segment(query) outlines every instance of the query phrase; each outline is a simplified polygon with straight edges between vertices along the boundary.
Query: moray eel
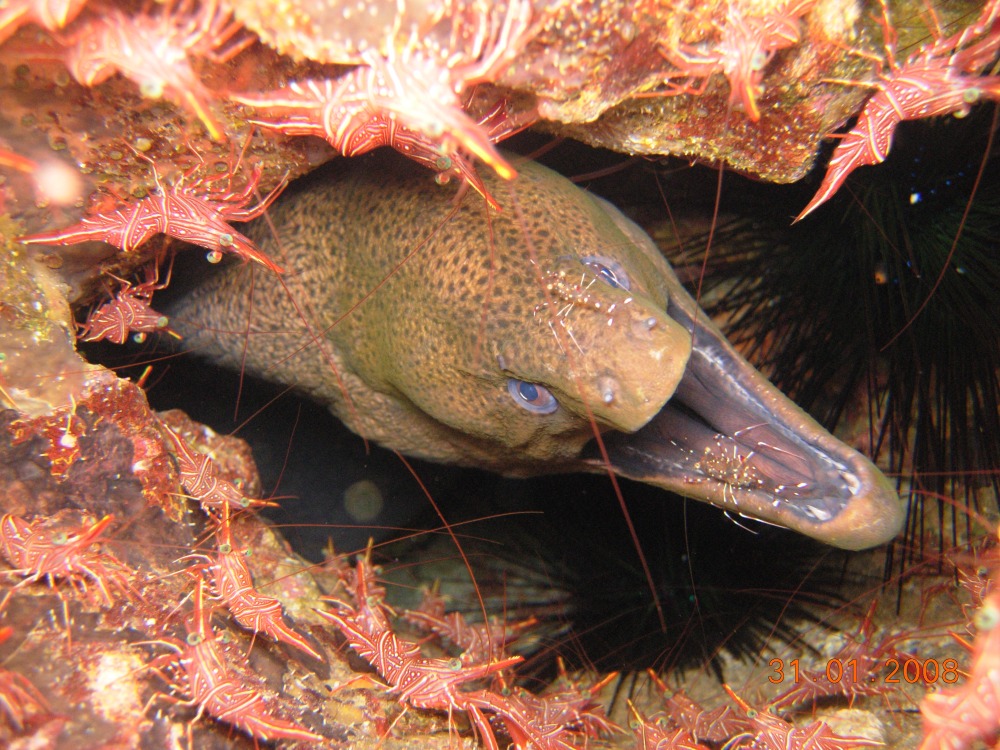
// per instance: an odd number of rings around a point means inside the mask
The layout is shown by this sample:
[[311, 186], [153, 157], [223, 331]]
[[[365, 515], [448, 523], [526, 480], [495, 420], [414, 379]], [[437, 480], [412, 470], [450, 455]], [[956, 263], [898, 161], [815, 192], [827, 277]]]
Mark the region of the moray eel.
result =
[[902, 520], [901, 502], [890, 483], [870, 462], [825, 431], [742, 358], [688, 295], [650, 238], [616, 209], [538, 164], [524, 163], [515, 181], [483, 178], [503, 209], [497, 213], [471, 194], [456, 202], [454, 191], [435, 185], [426, 172], [376, 156], [336, 163], [336, 170], [289, 191], [264, 220], [248, 232], [269, 255], [291, 271], [280, 277], [236, 263], [192, 289], [170, 311], [186, 347], [227, 366], [245, 367], [266, 379], [292, 385], [324, 403], [356, 433], [393, 449], [424, 459], [480, 467], [515, 476], [572, 471], [606, 472], [606, 458], [617, 473], [845, 548], [860, 549], [886, 542], [898, 533]]

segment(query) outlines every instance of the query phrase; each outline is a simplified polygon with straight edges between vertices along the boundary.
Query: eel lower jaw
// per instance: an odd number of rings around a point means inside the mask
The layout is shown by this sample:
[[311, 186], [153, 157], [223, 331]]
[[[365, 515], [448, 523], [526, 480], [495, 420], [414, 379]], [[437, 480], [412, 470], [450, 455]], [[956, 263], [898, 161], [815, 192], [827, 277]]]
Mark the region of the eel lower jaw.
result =
[[[862, 549], [885, 543], [897, 535], [903, 522], [903, 508], [894, 487], [870, 461], [829, 434], [743, 359], [701, 314], [692, 317], [683, 310], [670, 310], [672, 317], [689, 322], [695, 343], [689, 364], [674, 396], [649, 423], [635, 433], [610, 432], [602, 436], [615, 473], [701, 500], [749, 518], [795, 530], [829, 544], [847, 549]], [[580, 456], [594, 468], [604, 466], [593, 440]]]

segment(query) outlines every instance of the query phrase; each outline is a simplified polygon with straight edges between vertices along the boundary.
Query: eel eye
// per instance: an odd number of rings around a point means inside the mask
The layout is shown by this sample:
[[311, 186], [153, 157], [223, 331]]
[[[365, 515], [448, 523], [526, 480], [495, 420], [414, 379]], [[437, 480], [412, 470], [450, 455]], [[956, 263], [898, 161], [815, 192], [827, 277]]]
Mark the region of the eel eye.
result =
[[612, 287], [628, 291], [631, 287], [629, 277], [622, 264], [612, 259], [599, 256], [589, 256], [582, 259], [583, 263], [591, 269], [601, 279]]
[[512, 398], [521, 406], [528, 411], [539, 414], [551, 414], [558, 408], [558, 403], [550, 391], [541, 385], [516, 379], [509, 378], [507, 388]]

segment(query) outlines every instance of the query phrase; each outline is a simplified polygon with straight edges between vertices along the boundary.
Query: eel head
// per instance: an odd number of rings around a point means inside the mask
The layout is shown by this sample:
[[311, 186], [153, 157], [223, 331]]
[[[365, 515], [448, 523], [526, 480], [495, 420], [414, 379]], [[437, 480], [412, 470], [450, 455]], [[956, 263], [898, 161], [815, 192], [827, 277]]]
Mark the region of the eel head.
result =
[[[520, 278], [499, 272], [493, 282], [498, 303], [491, 305], [478, 339], [485, 340], [497, 374], [507, 382], [503, 415], [485, 405], [477, 412], [478, 424], [503, 424], [506, 446], [561, 469], [607, 470], [607, 460], [618, 474], [714, 504], [731, 513], [786, 527], [842, 548], [859, 549], [884, 543], [898, 534], [904, 514], [893, 486], [869, 460], [832, 436], [759, 373], [730, 344], [688, 294], [649, 237], [612, 206], [533, 166], [523, 169], [514, 187], [496, 186], [505, 210], [493, 228], [502, 265], [518, 265]], [[469, 350], [482, 350], [470, 341]]]

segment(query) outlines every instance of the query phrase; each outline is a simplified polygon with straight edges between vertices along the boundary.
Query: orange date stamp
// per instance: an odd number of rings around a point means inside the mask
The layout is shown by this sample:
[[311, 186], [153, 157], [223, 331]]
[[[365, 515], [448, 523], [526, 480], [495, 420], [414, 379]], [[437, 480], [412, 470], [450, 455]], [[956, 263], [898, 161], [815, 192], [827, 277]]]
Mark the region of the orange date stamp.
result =
[[[845, 661], [838, 658], [831, 658], [826, 661], [825, 678], [832, 684], [882, 681], [886, 684], [910, 684], [921, 683], [929, 685], [938, 683], [953, 684], [959, 680], [960, 675], [956, 659], [950, 658], [940, 660], [933, 658], [922, 659], [913, 658], [901, 659], [893, 657], [884, 660], [878, 667], [879, 674], [874, 674], [877, 670], [870, 667], [869, 674], [865, 673], [865, 664], [859, 669], [858, 660], [853, 658]], [[773, 658], [768, 663], [772, 670], [767, 679], [773, 684], [780, 684], [788, 680], [797, 685], [803, 681], [798, 658], [785, 661], [780, 658]]]

